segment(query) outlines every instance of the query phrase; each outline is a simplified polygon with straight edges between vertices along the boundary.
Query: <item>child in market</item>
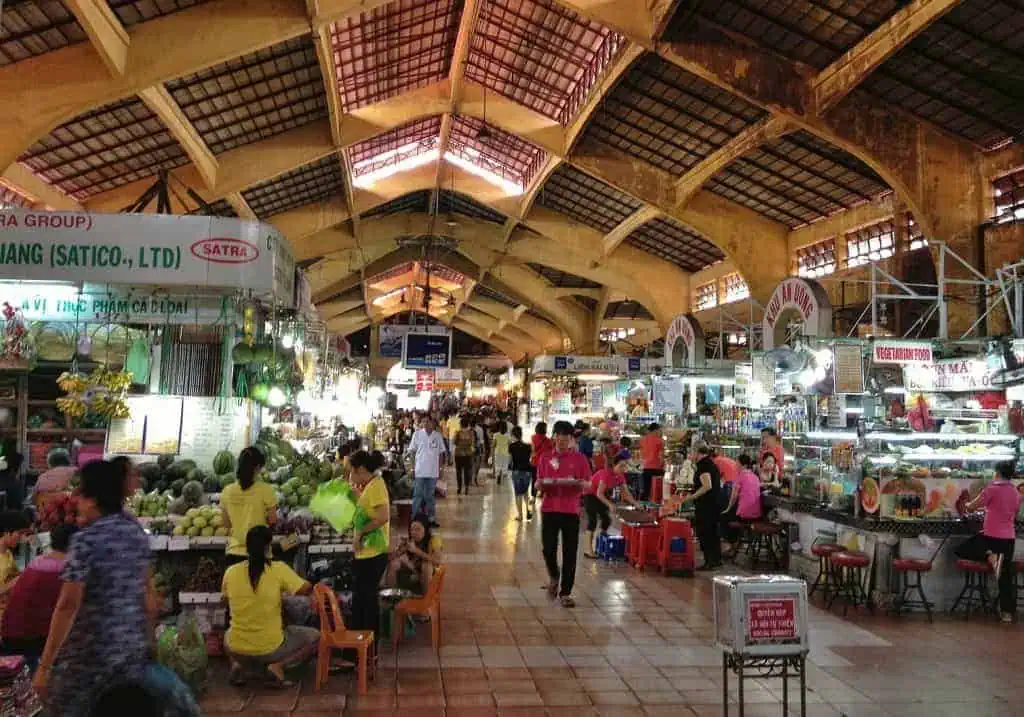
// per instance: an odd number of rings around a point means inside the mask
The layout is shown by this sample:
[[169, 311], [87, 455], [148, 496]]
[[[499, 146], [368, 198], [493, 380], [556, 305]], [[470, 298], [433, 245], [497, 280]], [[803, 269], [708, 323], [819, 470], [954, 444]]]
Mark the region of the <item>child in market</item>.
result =
[[23, 536], [29, 534], [31, 526], [27, 516], [22, 511], [7, 511], [0, 514], [0, 597], [5, 598], [13, 585], [19, 573], [14, 552]]

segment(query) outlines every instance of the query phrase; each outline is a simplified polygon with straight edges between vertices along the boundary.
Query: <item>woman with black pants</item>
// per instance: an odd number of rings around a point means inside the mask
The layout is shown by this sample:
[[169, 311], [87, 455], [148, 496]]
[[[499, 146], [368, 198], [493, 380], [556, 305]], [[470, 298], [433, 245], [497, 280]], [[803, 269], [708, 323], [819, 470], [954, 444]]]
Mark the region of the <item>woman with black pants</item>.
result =
[[460, 423], [461, 428], [454, 436], [454, 453], [456, 473], [458, 488], [457, 494], [461, 495], [464, 491], [468, 496], [468, 490], [473, 481], [476, 446], [476, 440], [472, 420], [465, 418]]
[[721, 480], [720, 473], [712, 458], [711, 451], [706, 442], [700, 441], [693, 448], [697, 458], [695, 473], [697, 481], [697, 488], [695, 492], [685, 497], [682, 502], [694, 502], [695, 518], [697, 536], [704, 556], [704, 564], [698, 570], [711, 570], [721, 566], [722, 562], [719, 529], [719, 514], [721, 509], [719, 505]]
[[350, 457], [351, 480], [359, 495], [353, 536], [355, 555], [353, 567], [353, 592], [351, 629], [378, 631], [379, 611], [377, 598], [379, 585], [388, 565], [390, 533], [390, 498], [385, 482], [378, 472], [385, 462], [381, 452], [360, 450]]

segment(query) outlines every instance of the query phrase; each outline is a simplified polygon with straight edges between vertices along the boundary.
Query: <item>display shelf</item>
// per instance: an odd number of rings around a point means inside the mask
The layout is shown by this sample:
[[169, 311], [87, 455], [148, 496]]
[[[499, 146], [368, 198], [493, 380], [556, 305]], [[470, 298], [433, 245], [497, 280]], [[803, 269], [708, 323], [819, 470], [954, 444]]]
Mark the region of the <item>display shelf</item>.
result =
[[184, 605], [221, 605], [225, 600], [223, 594], [219, 593], [179, 592], [178, 596], [179, 604]]
[[337, 554], [354, 553], [354, 548], [352, 543], [340, 543], [338, 544], [319, 544], [309, 545], [308, 550], [308, 554]]
[[874, 465], [882, 466], [887, 465], [895, 465], [902, 462], [910, 463], [915, 462], [998, 462], [1016, 459], [1016, 454], [1012, 452], [1005, 452], [965, 453], [953, 451], [911, 451], [913, 452], [867, 454], [866, 458], [870, 459]]

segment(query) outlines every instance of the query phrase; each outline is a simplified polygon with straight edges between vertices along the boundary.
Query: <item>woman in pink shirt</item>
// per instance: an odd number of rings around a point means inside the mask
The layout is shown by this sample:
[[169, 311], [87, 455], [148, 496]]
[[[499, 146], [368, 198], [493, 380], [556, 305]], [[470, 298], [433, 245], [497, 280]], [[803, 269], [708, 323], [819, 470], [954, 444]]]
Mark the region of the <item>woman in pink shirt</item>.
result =
[[[547, 587], [550, 598], [559, 597], [563, 607], [575, 607], [571, 594], [575, 578], [580, 522], [580, 499], [584, 489], [591, 479], [590, 463], [585, 456], [571, 448], [573, 425], [566, 421], [558, 421], [553, 426], [554, 438], [553, 449], [539, 456], [536, 463], [538, 489], [541, 494], [542, 534], [543, 556], [551, 579]], [[562, 567], [558, 566], [558, 551], [559, 537], [562, 545]]]
[[[754, 462], [750, 455], [742, 454], [739, 459], [740, 471], [733, 482], [728, 504], [723, 513], [726, 524], [734, 518], [740, 522], [754, 522], [760, 520], [762, 516], [761, 495], [761, 481], [757, 474], [753, 472]], [[737, 529], [730, 529], [726, 526], [724, 533], [730, 546], [727, 552], [732, 553], [732, 545], [736, 543], [739, 537]]]
[[1014, 462], [1007, 461], [996, 465], [996, 477], [980, 494], [976, 499], [967, 505], [968, 513], [982, 506], [985, 511], [982, 531], [959, 546], [955, 552], [958, 558], [989, 563], [998, 580], [999, 588], [1000, 615], [1003, 622], [1012, 622], [1016, 607], [1016, 601], [1013, 563], [1016, 536], [1015, 519], [1021, 503], [1021, 495], [1011, 481], [1015, 473]]
[[603, 469], [593, 474], [589, 484], [584, 490], [583, 503], [587, 516], [587, 528], [585, 533], [584, 556], [594, 560], [597, 556], [594, 550], [594, 533], [600, 520], [601, 532], [606, 534], [611, 524], [611, 516], [615, 509], [613, 501], [613, 493], [616, 488], [620, 488], [622, 500], [632, 505], [639, 507], [626, 485], [625, 477], [631, 456], [628, 452], [623, 451], [616, 455], [612, 469]]

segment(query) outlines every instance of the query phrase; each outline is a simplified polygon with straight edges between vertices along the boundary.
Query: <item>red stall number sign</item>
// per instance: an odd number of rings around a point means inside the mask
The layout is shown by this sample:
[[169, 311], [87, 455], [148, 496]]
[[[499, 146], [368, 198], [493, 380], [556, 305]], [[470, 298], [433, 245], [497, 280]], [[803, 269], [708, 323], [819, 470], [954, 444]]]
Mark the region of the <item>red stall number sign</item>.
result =
[[765, 599], [752, 599], [747, 602], [747, 629], [750, 642], [779, 641], [789, 641], [798, 639], [796, 619], [796, 597], [791, 597]]

